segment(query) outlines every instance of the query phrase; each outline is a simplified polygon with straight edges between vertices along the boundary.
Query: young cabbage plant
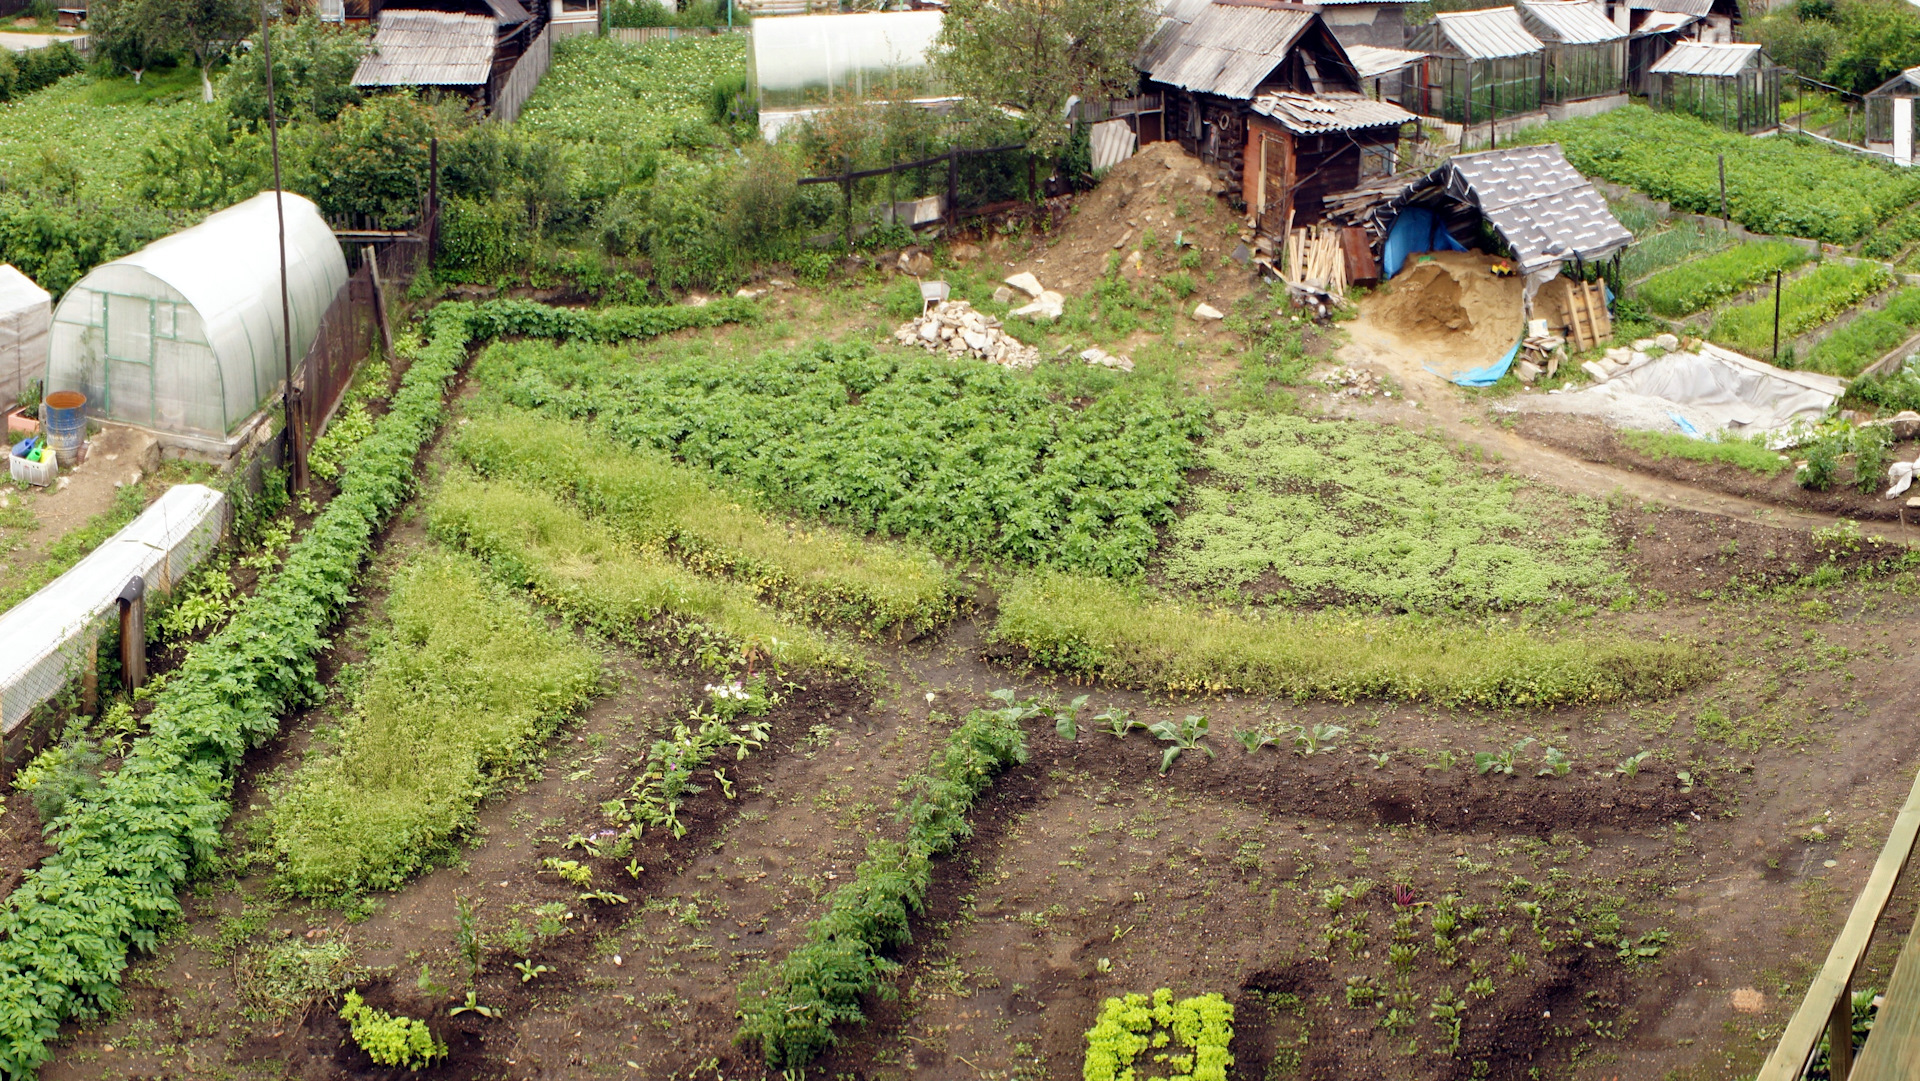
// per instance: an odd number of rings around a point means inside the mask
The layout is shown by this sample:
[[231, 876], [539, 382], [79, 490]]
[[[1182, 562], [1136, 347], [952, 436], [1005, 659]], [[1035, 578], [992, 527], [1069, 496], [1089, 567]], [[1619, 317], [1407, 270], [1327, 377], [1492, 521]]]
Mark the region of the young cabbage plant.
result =
[[1543, 755], [1543, 766], [1537, 771], [1536, 776], [1544, 776], [1565, 777], [1572, 768], [1571, 758], [1563, 751], [1550, 745], [1545, 748]]
[[1450, 749], [1444, 749], [1437, 751], [1429, 752], [1424, 768], [1429, 769], [1437, 769], [1443, 772], [1449, 771], [1457, 760], [1457, 754]]
[[1629, 778], [1636, 776], [1645, 760], [1651, 756], [1651, 751], [1643, 750], [1624, 759], [1615, 766], [1614, 773]]
[[1187, 715], [1182, 722], [1176, 723], [1169, 719], [1147, 727], [1159, 740], [1173, 744], [1165, 750], [1160, 771], [1163, 775], [1170, 771], [1172, 765], [1183, 751], [1198, 749], [1204, 751], [1210, 759], [1216, 755], [1210, 746], [1203, 742], [1207, 735], [1209, 722], [1205, 715]]
[[1116, 738], [1123, 738], [1133, 730], [1147, 728], [1145, 724], [1131, 718], [1129, 711], [1111, 707], [1094, 716], [1090, 719], [1103, 730], [1108, 732]]
[[1502, 752], [1479, 752], [1474, 755], [1475, 768], [1479, 775], [1485, 775], [1491, 772], [1498, 772], [1509, 776], [1514, 775], [1516, 763], [1523, 754], [1535, 741], [1529, 737]]
[[1303, 756], [1308, 756], [1330, 750], [1349, 731], [1342, 726], [1323, 724], [1316, 724], [1310, 730], [1304, 726], [1296, 726], [1294, 730], [1294, 750]]
[[995, 712], [1013, 723], [1019, 723], [1039, 716], [1046, 711], [1031, 698], [1017, 699], [1014, 690], [1003, 688], [990, 692], [990, 696], [1002, 702], [1003, 708]]
[[1083, 694], [1074, 698], [1065, 705], [1053, 705], [1051, 710], [1055, 723], [1056, 733], [1063, 739], [1076, 742], [1078, 732], [1077, 713], [1084, 708], [1090, 696]]
[[1250, 730], [1235, 730], [1232, 737], [1240, 743], [1248, 754], [1252, 754], [1265, 747], [1274, 745], [1278, 742], [1277, 737], [1257, 729]]

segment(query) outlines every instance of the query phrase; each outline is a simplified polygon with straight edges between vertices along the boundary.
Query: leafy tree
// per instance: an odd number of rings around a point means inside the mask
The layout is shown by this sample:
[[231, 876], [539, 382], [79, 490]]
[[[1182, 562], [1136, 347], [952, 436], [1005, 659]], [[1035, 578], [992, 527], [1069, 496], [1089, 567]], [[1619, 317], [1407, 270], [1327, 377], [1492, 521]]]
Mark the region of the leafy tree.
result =
[[290, 129], [293, 139], [282, 138], [282, 155], [288, 155], [290, 142], [298, 144], [290, 156], [305, 164], [304, 174], [289, 180], [289, 187], [310, 195], [330, 219], [363, 213], [382, 228], [404, 227], [415, 221], [428, 180], [429, 142], [436, 134], [452, 130], [452, 123], [429, 105], [411, 96], [400, 94], [375, 97], [345, 109], [334, 123], [319, 127]]
[[1825, 78], [1829, 82], [1864, 95], [1897, 73], [1920, 62], [1920, 12], [1907, 3], [1893, 0], [1847, 0], [1835, 9], [1843, 35], [1829, 56]]
[[91, 0], [88, 13], [88, 28], [92, 51], [97, 63], [111, 72], [123, 70], [130, 74], [137, 85], [151, 67], [172, 60], [173, 56], [161, 27], [150, 11], [153, 0]]
[[[275, 23], [272, 28], [275, 104], [280, 119], [308, 118], [328, 122], [336, 119], [345, 108], [362, 100], [362, 92], [351, 84], [353, 73], [370, 48], [370, 39], [363, 30], [322, 22], [311, 12], [296, 21]], [[250, 126], [258, 126], [266, 117], [265, 65], [256, 33], [241, 46], [223, 81], [223, 89], [232, 115]]]
[[209, 72], [211, 65], [223, 59], [259, 20], [260, 9], [248, 0], [136, 0], [130, 11], [137, 26], [153, 40], [172, 50], [192, 55], [201, 76], [203, 102], [213, 102], [214, 94]]
[[1097, 100], [1129, 95], [1139, 82], [1131, 60], [1154, 26], [1154, 6], [1147, 0], [953, 0], [932, 54], [934, 66], [954, 91], [985, 103], [1010, 106], [1024, 112], [1030, 149], [1049, 157], [1065, 143], [1068, 131], [1065, 109], [1070, 97]]
[[211, 111], [195, 119], [173, 139], [155, 141], [143, 150], [136, 189], [140, 199], [163, 208], [186, 210], [208, 210], [226, 207], [271, 187], [271, 166], [267, 136], [263, 131], [255, 132], [226, 115]]

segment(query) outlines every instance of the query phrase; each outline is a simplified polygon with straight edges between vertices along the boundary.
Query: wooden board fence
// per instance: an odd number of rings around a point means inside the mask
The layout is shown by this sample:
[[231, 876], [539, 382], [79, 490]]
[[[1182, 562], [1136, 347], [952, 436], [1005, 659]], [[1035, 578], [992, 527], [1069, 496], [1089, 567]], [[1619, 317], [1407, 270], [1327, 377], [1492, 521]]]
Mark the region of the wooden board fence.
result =
[[551, 65], [552, 41], [552, 25], [545, 26], [517, 62], [495, 95], [490, 118], [502, 123], [511, 124], [516, 120]]

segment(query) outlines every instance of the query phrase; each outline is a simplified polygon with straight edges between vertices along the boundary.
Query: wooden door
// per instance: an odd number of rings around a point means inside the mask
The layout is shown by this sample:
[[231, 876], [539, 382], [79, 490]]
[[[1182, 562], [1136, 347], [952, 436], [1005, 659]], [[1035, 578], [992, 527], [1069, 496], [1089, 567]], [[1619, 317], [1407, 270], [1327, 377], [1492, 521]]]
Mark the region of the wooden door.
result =
[[1259, 220], [1261, 230], [1275, 236], [1283, 234], [1287, 226], [1287, 212], [1291, 204], [1294, 166], [1291, 139], [1283, 133], [1263, 130], [1260, 137], [1261, 155], [1261, 174]]

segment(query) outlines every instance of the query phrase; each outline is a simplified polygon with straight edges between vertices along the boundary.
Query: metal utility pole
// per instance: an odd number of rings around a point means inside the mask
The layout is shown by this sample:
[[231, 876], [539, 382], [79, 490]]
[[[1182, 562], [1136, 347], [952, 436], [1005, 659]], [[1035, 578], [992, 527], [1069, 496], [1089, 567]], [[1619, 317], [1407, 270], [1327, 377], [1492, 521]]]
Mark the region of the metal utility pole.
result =
[[1730, 230], [1730, 221], [1726, 185], [1725, 157], [1723, 153], [1718, 155], [1719, 182], [1723, 221], [1723, 230]]
[[288, 282], [282, 173], [277, 134], [277, 109], [271, 48], [270, 24], [267, 0], [261, 0], [261, 32], [277, 225], [284, 366], [283, 408], [287, 441], [287, 456], [290, 464], [289, 481], [293, 491], [305, 490], [308, 483], [304, 439], [296, 409]]
[[1783, 275], [1782, 271], [1776, 270], [1776, 277], [1774, 301], [1772, 360], [1777, 364], [1779, 357], [1779, 336], [1781, 305], [1781, 284]]

